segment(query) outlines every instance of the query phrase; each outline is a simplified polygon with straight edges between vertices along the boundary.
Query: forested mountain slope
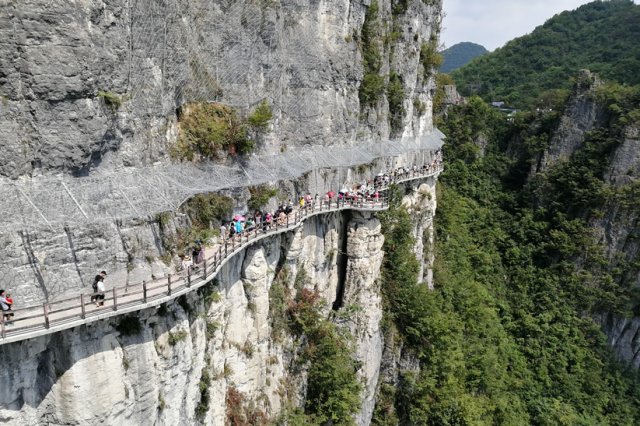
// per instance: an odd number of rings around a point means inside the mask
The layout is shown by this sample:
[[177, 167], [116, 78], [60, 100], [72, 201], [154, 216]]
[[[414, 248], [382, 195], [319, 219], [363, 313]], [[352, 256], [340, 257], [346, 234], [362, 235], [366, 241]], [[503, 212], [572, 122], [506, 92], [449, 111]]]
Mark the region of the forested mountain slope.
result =
[[[409, 406], [414, 414], [426, 412], [438, 424], [564, 424], [632, 425], [640, 423], [640, 389], [637, 372], [630, 367], [634, 350], [617, 351], [624, 363], [618, 363], [608, 346], [601, 317], [630, 318], [638, 314], [637, 282], [638, 270], [635, 222], [640, 202], [637, 180], [638, 152], [640, 90], [602, 83], [590, 73], [582, 73], [564, 109], [519, 114], [511, 121], [475, 96], [465, 105], [452, 107], [442, 128], [449, 138], [445, 150], [446, 170], [440, 180], [438, 198], [435, 291], [425, 297], [428, 303], [426, 318], [415, 327], [428, 344], [423, 369], [414, 382]], [[554, 144], [566, 143], [569, 133], [576, 142], [563, 148], [561, 155], [539, 167], [542, 158], [548, 158]], [[631, 336], [637, 331], [628, 327]]]
[[488, 53], [488, 50], [482, 46], [478, 44], [470, 42], [462, 42], [454, 45], [441, 52], [443, 58], [443, 62], [439, 70], [444, 73], [448, 73], [465, 65], [475, 58]]
[[518, 108], [528, 107], [538, 103], [542, 105], [551, 101], [555, 95], [545, 92], [554, 89], [569, 89], [572, 83], [571, 78], [581, 69], [585, 68], [597, 73], [601, 78], [628, 84], [640, 84], [640, 42], [640, 6], [629, 0], [594, 1], [577, 9], [556, 15], [530, 34], [510, 41], [505, 46], [479, 58], [453, 73], [459, 89], [463, 95], [477, 94], [487, 101], [504, 101]]

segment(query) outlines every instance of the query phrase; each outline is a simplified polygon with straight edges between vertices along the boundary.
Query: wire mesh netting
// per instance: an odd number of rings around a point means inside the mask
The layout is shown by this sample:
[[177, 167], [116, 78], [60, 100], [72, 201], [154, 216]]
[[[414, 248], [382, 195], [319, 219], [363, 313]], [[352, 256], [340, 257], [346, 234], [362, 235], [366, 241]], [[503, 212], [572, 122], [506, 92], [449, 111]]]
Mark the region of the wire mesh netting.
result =
[[163, 212], [177, 210], [184, 201], [196, 194], [263, 184], [283, 180], [295, 179], [308, 172], [328, 168], [347, 168], [369, 163], [377, 159], [424, 151], [435, 151], [441, 147], [443, 134], [436, 130], [431, 134], [419, 139], [370, 143], [353, 146], [305, 146], [274, 155], [254, 155], [242, 158], [233, 165], [205, 164], [166, 164], [142, 168], [134, 168], [87, 177], [75, 178], [62, 177], [54, 179], [44, 177], [15, 181], [4, 180], [0, 188], [0, 214], [5, 218], [0, 226], [4, 230], [53, 228], [72, 224], [77, 225], [112, 221], [118, 219], [144, 218]]
[[[348, 50], [335, 48], [331, 41], [323, 39], [324, 20], [294, 2], [265, 2], [261, 0], [129, 0], [121, 10], [122, 24], [129, 30], [122, 56], [114, 59], [114, 66], [126, 80], [126, 98], [133, 108], [151, 116], [164, 114], [187, 101], [216, 101], [248, 111], [266, 97], [277, 110], [286, 110], [291, 122], [302, 123], [320, 114], [322, 100], [313, 90], [322, 91], [327, 84], [348, 85], [349, 78], [335, 76], [335, 60], [341, 64], [340, 73], [348, 73], [352, 61]], [[26, 230], [106, 222], [118, 219], [145, 218], [162, 212], [175, 210], [186, 200], [196, 194], [293, 179], [313, 170], [347, 168], [413, 152], [434, 150], [440, 148], [442, 134], [435, 130], [431, 135], [402, 141], [375, 141], [353, 145], [294, 145], [308, 139], [301, 137], [285, 152], [274, 155], [254, 155], [240, 158], [231, 165], [201, 164], [171, 164], [97, 172], [87, 178], [39, 177], [17, 180], [0, 179], [0, 212], [3, 216], [0, 231]], [[325, 143], [340, 143], [354, 140], [357, 130], [345, 125], [346, 131]], [[315, 130], [311, 136], [324, 133]]]

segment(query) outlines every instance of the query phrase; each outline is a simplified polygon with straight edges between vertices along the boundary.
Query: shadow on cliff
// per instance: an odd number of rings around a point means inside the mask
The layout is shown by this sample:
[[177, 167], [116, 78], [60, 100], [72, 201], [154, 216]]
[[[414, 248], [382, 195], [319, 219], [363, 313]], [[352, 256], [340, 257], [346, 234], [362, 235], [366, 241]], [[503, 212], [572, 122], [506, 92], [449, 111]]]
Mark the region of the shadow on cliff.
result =
[[[190, 325], [196, 317], [192, 304], [203, 304], [206, 286], [188, 296], [193, 300], [187, 301], [188, 297], [182, 296], [162, 305], [133, 313], [103, 320], [32, 339], [0, 346], [0, 357], [4, 366], [0, 372], [0, 410], [21, 411], [25, 405], [37, 410], [50, 395], [55, 384], [68, 372], [78, 364], [87, 361], [97, 363], [92, 366], [82, 365], [76, 373], [97, 372], [104, 377], [117, 372], [108, 372], [112, 365], [100, 363], [105, 359], [95, 355], [121, 348], [126, 355], [128, 347], [142, 345], [157, 340], [160, 335], [172, 329], [182, 320], [188, 317]], [[128, 367], [126, 357], [122, 358], [122, 371], [126, 372]], [[83, 391], [100, 392], [100, 389], [87, 389]], [[83, 376], [83, 380], [90, 382], [90, 378]], [[47, 404], [55, 404], [55, 400], [50, 400]], [[79, 389], [79, 384], [73, 387]]]

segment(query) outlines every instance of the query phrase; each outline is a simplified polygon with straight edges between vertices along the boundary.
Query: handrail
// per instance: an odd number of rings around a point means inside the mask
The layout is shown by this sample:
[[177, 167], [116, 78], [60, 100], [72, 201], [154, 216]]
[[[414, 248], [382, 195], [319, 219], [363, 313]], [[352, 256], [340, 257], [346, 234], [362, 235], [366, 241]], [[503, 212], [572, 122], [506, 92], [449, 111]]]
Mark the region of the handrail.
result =
[[[256, 227], [226, 240], [213, 249], [213, 255], [206, 257], [203, 262], [192, 266], [182, 273], [165, 277], [153, 281], [127, 285], [109, 290], [76, 296], [70, 299], [47, 302], [10, 311], [14, 315], [11, 328], [5, 323], [4, 316], [0, 312], [0, 345], [51, 333], [100, 319], [135, 311], [160, 304], [202, 287], [215, 278], [226, 262], [236, 254], [261, 239], [295, 229], [311, 216], [344, 210], [379, 211], [385, 210], [389, 207], [385, 197], [360, 198], [338, 198], [309, 203], [303, 208], [295, 210], [286, 216], [286, 221], [280, 222], [276, 217], [271, 224], [257, 224]], [[419, 170], [411, 171], [389, 177], [389, 185], [376, 186], [376, 191], [387, 191], [390, 185], [433, 176], [443, 171], [441, 164], [434, 164]], [[96, 304], [95, 296], [101, 296], [100, 305]], [[75, 311], [72, 315], [68, 315], [68, 311]]]

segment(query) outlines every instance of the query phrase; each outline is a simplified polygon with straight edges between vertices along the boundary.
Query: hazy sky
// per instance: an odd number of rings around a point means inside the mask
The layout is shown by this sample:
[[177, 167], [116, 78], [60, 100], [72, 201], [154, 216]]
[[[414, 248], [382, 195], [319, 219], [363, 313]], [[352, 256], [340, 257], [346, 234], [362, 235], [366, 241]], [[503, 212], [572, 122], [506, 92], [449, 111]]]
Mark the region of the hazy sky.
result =
[[528, 33], [554, 15], [565, 10], [573, 10], [583, 4], [589, 3], [591, 0], [443, 0], [443, 4], [446, 15], [443, 22], [443, 32], [440, 40], [448, 47], [463, 41], [471, 41], [482, 45], [490, 50], [503, 46], [506, 42], [514, 38]]

